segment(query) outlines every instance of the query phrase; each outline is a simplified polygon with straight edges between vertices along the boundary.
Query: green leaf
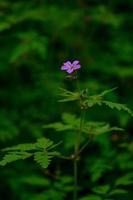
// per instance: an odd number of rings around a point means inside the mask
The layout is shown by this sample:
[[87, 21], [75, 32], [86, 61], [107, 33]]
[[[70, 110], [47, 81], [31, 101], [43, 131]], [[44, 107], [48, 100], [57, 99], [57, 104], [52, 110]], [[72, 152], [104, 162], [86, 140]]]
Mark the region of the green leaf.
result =
[[4, 156], [2, 161], [0, 161], [0, 165], [2, 166], [6, 166], [5, 165], [14, 161], [20, 160], [21, 159], [25, 159], [30, 157], [33, 155], [31, 153], [23, 152], [11, 152], [9, 153]]
[[36, 146], [39, 148], [41, 148], [45, 150], [46, 149], [49, 147], [51, 147], [53, 145], [53, 141], [49, 140], [51, 139], [43, 138], [39, 138], [37, 141]]
[[55, 155], [55, 157], [60, 155], [60, 153], [56, 151], [51, 151], [53, 152], [48, 152], [48, 156], [50, 157], [54, 157]]
[[89, 96], [89, 98], [84, 100], [83, 102], [83, 106], [86, 107], [91, 107], [95, 105], [99, 105], [100, 106], [105, 105], [111, 108], [112, 109], [116, 109], [120, 111], [121, 110], [126, 111], [128, 113], [132, 116], [133, 116], [133, 113], [126, 105], [112, 102], [108, 101], [105, 100], [104, 97], [106, 94], [111, 92], [117, 88], [113, 88], [113, 89], [103, 91], [101, 94], [97, 95], [95, 95]]
[[88, 162], [89, 170], [91, 176], [91, 180], [94, 182], [98, 181], [104, 174], [106, 172], [107, 172], [112, 169], [112, 166], [108, 165], [108, 162], [106, 160], [99, 158], [96, 159], [96, 158], [93, 160]]
[[93, 189], [94, 192], [98, 194], [106, 194], [110, 189], [110, 185], [104, 185], [102, 186], [98, 186], [94, 188]]
[[61, 93], [60, 91], [59, 96], [60, 96], [64, 99], [59, 100], [59, 102], [64, 102], [75, 101], [80, 99], [80, 93], [78, 92], [71, 92], [65, 89], [60, 88]]
[[51, 161], [51, 156], [49, 156], [47, 152], [38, 152], [34, 153], [34, 160], [43, 168], [47, 168], [49, 165]]
[[61, 131], [72, 130], [72, 125], [67, 125], [60, 122], [55, 122], [57, 123], [53, 123], [48, 125], [44, 125], [43, 128], [48, 128], [49, 129], [50, 128], [55, 129], [55, 130], [60, 132]]
[[98, 135], [112, 131], [122, 131], [124, 130], [118, 127], [111, 127], [108, 123], [102, 122], [95, 122], [91, 121], [93, 122], [88, 122], [84, 124], [83, 131], [84, 132], [88, 134], [97, 136]]
[[76, 116], [69, 113], [63, 113], [62, 117], [62, 121], [64, 122], [57, 122], [42, 126], [44, 127], [42, 128], [51, 128], [55, 129], [55, 130], [60, 132], [61, 131], [76, 130], [79, 128], [79, 123], [80, 119], [78, 118], [76, 118]]
[[25, 151], [29, 151], [37, 149], [36, 144], [28, 143], [26, 144], [21, 144], [11, 147], [6, 148], [1, 151], [15, 151], [13, 150], [17, 151], [15, 150]]
[[64, 175], [65, 176], [61, 176], [60, 179], [60, 180], [63, 185], [67, 185], [68, 184], [69, 185], [73, 183], [73, 177], [72, 176], [68, 176]]
[[34, 175], [29, 175], [25, 177], [23, 177], [21, 178], [21, 182], [28, 185], [37, 186], [35, 187], [40, 186], [45, 186], [45, 187], [50, 185], [50, 181], [44, 177], [38, 175], [32, 174]]
[[130, 173], [126, 175], [121, 177], [116, 180], [115, 186], [124, 185], [128, 185], [133, 184], [133, 173]]
[[[51, 128], [55, 129], [55, 130], [60, 132], [61, 131], [66, 131], [70, 130], [77, 131], [79, 130], [80, 119], [78, 118], [75, 117], [77, 116], [68, 113], [64, 113], [62, 116], [63, 123], [61, 122], [52, 123], [44, 126], [42, 127], [46, 128]], [[107, 123], [103, 122], [99, 122], [91, 121], [89, 122], [85, 122], [83, 125], [83, 132], [88, 134], [89, 135], [98, 135], [112, 131], [122, 131], [124, 130], [118, 127], [112, 127]]]
[[40, 35], [37, 31], [27, 31], [29, 32], [24, 33], [26, 32], [22, 32], [18, 34], [17, 35], [17, 36], [20, 41], [18, 45], [16, 46], [12, 52], [10, 60], [11, 63], [21, 59], [22, 57], [23, 59], [23, 56], [30, 54], [33, 52], [34, 52], [40, 56], [40, 57], [44, 59], [46, 56], [47, 48], [46, 50], [47, 44], [47, 38], [44, 38], [46, 37]]
[[118, 194], [123, 194], [127, 193], [127, 191], [123, 189], [116, 189], [112, 191], [109, 193], [109, 197], [110, 196]]
[[58, 156], [59, 154], [59, 153], [55, 151], [53, 152], [49, 152], [45, 151], [43, 152], [35, 152], [34, 155], [34, 160], [43, 168], [47, 168], [49, 165], [51, 161], [51, 158], [55, 157], [53, 156]]
[[72, 114], [68, 113], [63, 113], [62, 118], [63, 122], [67, 124], [71, 124], [77, 120], [76, 116]]
[[[1, 151], [6, 152], [5, 157], [4, 155], [2, 162], [1, 160], [0, 165], [6, 165], [8, 163], [21, 159], [25, 159], [33, 155], [34, 155], [34, 157], [35, 161], [39, 163], [42, 167], [46, 168], [49, 164], [53, 156], [59, 156], [59, 153], [55, 151], [50, 152], [46, 152], [49, 150], [54, 148], [61, 143], [53, 144], [53, 141], [50, 141], [52, 140], [42, 137], [44, 138], [39, 138], [36, 143], [32, 144], [33, 143], [25, 144], [20, 144], [12, 147], [6, 148]], [[28, 153], [27, 151], [32, 151], [32, 153]]]
[[83, 102], [83, 106], [86, 107], [90, 107], [90, 108], [94, 106], [94, 105], [98, 105], [101, 106], [102, 105], [101, 96], [97, 95], [98, 96], [90, 96], [89, 99], [88, 99]]
[[125, 111], [131, 115], [132, 116], [133, 116], [133, 112], [125, 105], [123, 104], [115, 103], [108, 101], [103, 101], [101, 102], [112, 109], [116, 109], [120, 111], [121, 110]]
[[114, 87], [114, 88], [103, 91], [99, 96], [103, 97], [104, 96], [109, 93], [117, 89], [117, 87]]

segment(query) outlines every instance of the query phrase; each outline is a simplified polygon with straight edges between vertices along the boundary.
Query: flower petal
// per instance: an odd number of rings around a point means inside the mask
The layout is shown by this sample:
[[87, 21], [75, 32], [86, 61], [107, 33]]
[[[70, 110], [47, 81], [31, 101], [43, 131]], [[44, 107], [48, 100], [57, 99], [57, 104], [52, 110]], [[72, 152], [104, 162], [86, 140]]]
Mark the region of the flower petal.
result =
[[75, 65], [79, 64], [79, 62], [80, 61], [76, 60], [75, 61], [74, 60], [72, 64]]
[[71, 68], [66, 71], [70, 74], [74, 71], [73, 68]]
[[68, 61], [63, 64], [67, 66], [72, 66], [72, 63], [69, 61]]
[[81, 68], [81, 65], [79, 64], [74, 66], [73, 67], [74, 70]]
[[69, 69], [69, 67], [65, 65], [63, 65], [62, 67], [61, 65], [61, 70], [65, 70]]

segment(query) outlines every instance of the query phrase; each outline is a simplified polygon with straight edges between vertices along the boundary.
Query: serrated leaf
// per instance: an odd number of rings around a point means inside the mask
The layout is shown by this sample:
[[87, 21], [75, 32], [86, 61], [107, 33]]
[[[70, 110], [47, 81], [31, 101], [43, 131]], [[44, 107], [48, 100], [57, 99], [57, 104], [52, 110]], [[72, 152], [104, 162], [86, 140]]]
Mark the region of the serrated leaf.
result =
[[101, 106], [102, 105], [101, 98], [100, 96], [90, 96], [88, 100], [86, 100], [83, 102], [83, 106], [87, 106], [91, 108], [92, 107], [95, 105], [97, 105]]
[[[42, 137], [44, 138], [39, 138], [36, 143], [32, 144], [33, 143], [26, 144], [22, 144], [7, 148], [6, 148], [2, 151], [6, 153], [3, 159], [0, 163], [0, 165], [6, 165], [8, 163], [21, 159], [25, 159], [33, 155], [34, 155], [36, 162], [37, 162], [42, 166], [45, 168], [47, 167], [49, 163], [51, 158], [54, 156], [59, 156], [59, 153], [55, 151], [50, 152], [46, 152], [49, 150], [56, 147], [56, 146], [60, 144], [60, 143], [55, 144], [54, 145], [52, 140]], [[32, 153], [28, 153], [27, 151], [33, 151]]]
[[125, 111], [131, 115], [132, 117], [133, 115], [133, 111], [130, 110], [126, 105], [112, 102], [104, 100], [104, 96], [108, 93], [114, 90], [115, 89], [117, 88], [113, 88], [113, 89], [103, 91], [101, 94], [97, 95], [93, 95], [91, 96], [83, 102], [83, 106], [87, 107], [91, 107], [95, 105], [97, 105], [102, 106], [103, 104], [111, 108], [112, 109], [116, 109], [120, 111], [121, 110]]
[[131, 115], [132, 117], [133, 115], [133, 113], [126, 105], [112, 102], [108, 101], [102, 101], [103, 105], [104, 104], [112, 109], [116, 109], [120, 111], [121, 110], [125, 111]]
[[112, 169], [112, 167], [108, 165], [107, 161], [106, 161], [103, 159], [97, 158], [97, 160], [92, 161], [94, 162], [88, 163], [89, 167], [89, 170], [91, 175], [91, 179], [94, 183], [95, 182], [101, 178], [105, 172], [106, 172]]
[[7, 147], [9, 148], [2, 149], [2, 151], [15, 151], [13, 150], [17, 151], [15, 150], [25, 151], [29, 151], [37, 149], [36, 146], [36, 144], [28, 143], [26, 144], [21, 144], [11, 147]]
[[123, 128], [115, 127], [110, 127], [110, 131], [124, 131], [124, 129]]
[[88, 133], [86, 134], [97, 135], [95, 136], [112, 131], [122, 131], [124, 130], [118, 127], [109, 127], [111, 126], [107, 123], [103, 122], [95, 122], [91, 121], [93, 122], [88, 122], [84, 124], [83, 128], [83, 132]]
[[48, 125], [44, 125], [43, 128], [52, 128], [56, 130], [57, 131], [61, 131], [72, 130], [72, 125], [67, 125], [60, 122], [55, 122], [57, 123], [53, 123]]
[[20, 160], [21, 159], [25, 159], [30, 157], [33, 155], [31, 153], [23, 152], [11, 152], [9, 153], [4, 156], [2, 161], [0, 161], [0, 165], [2, 166], [6, 166], [5, 165], [14, 161]]
[[79, 128], [80, 119], [78, 118], [76, 118], [76, 116], [69, 113], [63, 113], [62, 117], [62, 121], [64, 122], [57, 122], [42, 126], [44, 127], [42, 128], [51, 128], [55, 129], [55, 130], [60, 132], [61, 131], [76, 130]]
[[60, 88], [61, 93], [60, 91], [59, 96], [60, 96], [64, 99], [59, 100], [59, 102], [64, 102], [75, 101], [80, 99], [80, 93], [78, 92], [72, 92], [65, 89]]
[[53, 145], [53, 141], [49, 140], [51, 139], [43, 138], [39, 138], [37, 141], [36, 146], [45, 150], [46, 149], [49, 147], [51, 147]]
[[34, 160], [43, 168], [47, 168], [49, 165], [51, 161], [50, 157], [51, 158], [52, 157], [48, 156], [48, 153], [46, 152], [37, 152], [35, 153], [34, 154]]
[[115, 186], [124, 185], [128, 185], [133, 184], [133, 173], [130, 173], [126, 175], [121, 177], [116, 180]]
[[114, 87], [114, 88], [103, 91], [99, 96], [103, 96], [102, 97], [109, 93], [110, 93], [118, 88], [116, 87]]
[[123, 194], [127, 193], [127, 191], [123, 189], [116, 189], [112, 191], [109, 193], [109, 197], [110, 196], [118, 194]]

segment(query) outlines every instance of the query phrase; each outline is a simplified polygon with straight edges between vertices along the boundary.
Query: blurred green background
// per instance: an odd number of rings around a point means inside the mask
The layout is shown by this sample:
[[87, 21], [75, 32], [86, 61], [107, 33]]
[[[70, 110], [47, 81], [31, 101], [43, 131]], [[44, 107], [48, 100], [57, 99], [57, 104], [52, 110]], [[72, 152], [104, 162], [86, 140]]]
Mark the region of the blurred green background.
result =
[[[62, 104], [58, 103], [58, 96], [59, 88], [75, 89], [75, 84], [64, 79], [65, 73], [60, 71], [60, 67], [65, 60], [80, 60], [82, 67], [79, 73], [81, 88], [88, 88], [90, 94], [94, 94], [113, 87], [119, 87], [108, 97], [113, 101], [127, 104], [129, 108], [133, 109], [133, 98], [132, 94], [133, 82], [133, 0], [73, 0], [69, 1], [65, 0], [33, 0], [29, 1], [25, 0], [0, 0], [0, 144], [1, 148], [21, 143], [33, 142], [38, 138], [43, 136], [50, 137], [56, 141], [64, 138], [67, 153], [69, 150], [69, 143], [71, 140], [71, 135], [65, 136], [54, 131], [43, 130], [42, 126], [48, 123], [59, 121], [63, 113], [67, 112], [79, 114], [78, 106], [69, 104]], [[91, 193], [91, 189], [94, 185], [111, 184], [119, 176], [132, 171], [133, 165], [132, 119], [127, 113], [123, 112], [114, 111], [104, 108], [96, 108], [87, 112], [87, 120], [108, 121], [113, 125], [123, 127], [126, 131], [122, 134], [118, 134], [114, 132], [100, 137], [91, 145], [83, 157], [84, 170], [80, 172], [81, 197]], [[49, 170], [42, 171], [31, 161], [27, 161], [14, 163], [0, 170], [0, 199], [19, 200], [59, 200], [70, 199], [71, 190], [72, 166], [65, 161], [55, 161], [51, 165]], [[132, 199], [133, 197], [132, 186], [123, 186], [128, 190], [127, 194], [116, 195], [113, 199], [119, 200]], [[119, 147], [122, 143], [126, 144], [124, 149]], [[59, 180], [54, 177], [58, 175]], [[69, 168], [66, 168], [66, 163]]]

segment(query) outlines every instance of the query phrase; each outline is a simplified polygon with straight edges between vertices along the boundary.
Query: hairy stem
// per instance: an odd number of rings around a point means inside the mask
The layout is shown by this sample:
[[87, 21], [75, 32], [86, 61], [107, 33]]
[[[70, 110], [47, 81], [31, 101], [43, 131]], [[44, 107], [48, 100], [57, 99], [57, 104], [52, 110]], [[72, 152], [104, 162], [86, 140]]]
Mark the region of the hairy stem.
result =
[[[74, 187], [73, 200], [78, 200], [78, 166], [77, 164], [78, 160], [77, 156], [75, 156], [74, 159]], [[81, 110], [81, 116], [80, 123], [80, 127], [77, 137], [75, 144], [74, 156], [75, 155], [78, 155], [79, 149], [81, 138], [82, 129], [84, 120], [84, 110]]]
[[79, 131], [77, 137], [76, 143], [75, 146], [75, 150], [76, 152], [75, 153], [77, 154], [79, 150], [80, 143], [81, 139], [81, 135], [84, 121], [84, 114], [85, 114], [84, 110], [81, 110], [81, 114], [80, 123]]
[[77, 200], [78, 198], [77, 185], [78, 187], [78, 171], [77, 160], [75, 157], [74, 162], [74, 189], [73, 196], [73, 200]]

